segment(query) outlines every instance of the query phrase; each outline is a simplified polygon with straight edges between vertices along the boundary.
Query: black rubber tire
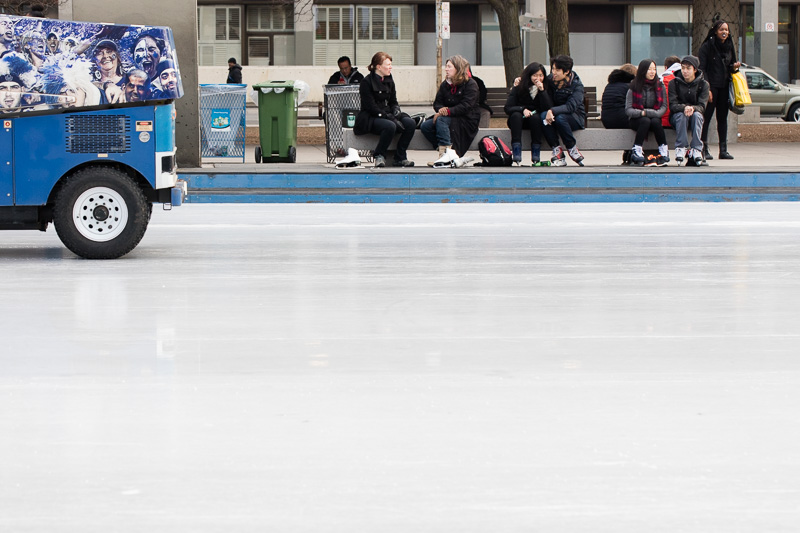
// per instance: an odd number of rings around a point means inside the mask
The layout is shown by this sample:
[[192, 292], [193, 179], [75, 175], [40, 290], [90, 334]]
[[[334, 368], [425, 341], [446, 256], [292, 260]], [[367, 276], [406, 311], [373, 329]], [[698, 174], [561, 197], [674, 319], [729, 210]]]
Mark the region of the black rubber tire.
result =
[[800, 103], [793, 104], [784, 120], [790, 122], [800, 122]]
[[262, 152], [260, 146], [256, 146], [255, 149], [255, 162], [257, 163], [261, 163], [262, 161]]
[[296, 151], [295, 147], [289, 147], [289, 152], [288, 150], [289, 156], [289, 158], [292, 163], [295, 163], [296, 161]]
[[[58, 236], [66, 247], [78, 256], [89, 259], [113, 259], [121, 257], [135, 248], [144, 236], [152, 210], [152, 204], [148, 202], [140, 188], [128, 174], [116, 169], [100, 167], [87, 167], [69, 176], [55, 198], [53, 220]], [[79, 203], [82, 207], [80, 217], [74, 215], [74, 210]], [[119, 225], [114, 224], [116, 214], [122, 220]], [[87, 208], [91, 205], [97, 206], [91, 211]]]

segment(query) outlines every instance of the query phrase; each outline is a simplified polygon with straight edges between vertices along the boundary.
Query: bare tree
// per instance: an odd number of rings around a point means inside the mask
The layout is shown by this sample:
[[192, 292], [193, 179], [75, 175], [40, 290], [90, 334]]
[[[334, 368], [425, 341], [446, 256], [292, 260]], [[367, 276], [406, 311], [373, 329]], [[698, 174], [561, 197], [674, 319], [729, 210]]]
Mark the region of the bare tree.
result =
[[507, 86], [513, 85], [513, 81], [522, 71], [524, 66], [519, 24], [520, 6], [516, 0], [489, 0], [489, 3], [497, 15], [499, 24], [506, 82]]
[[546, 0], [547, 27], [548, 35], [548, 41], [550, 57], [554, 57], [558, 55], [570, 55], [569, 34], [568, 0]]
[[715, 20], [720, 19], [724, 20], [728, 23], [730, 34], [733, 39], [738, 39], [740, 35], [739, 28], [739, 0], [693, 0], [693, 16], [692, 47], [693, 54], [696, 56], [699, 50]]
[[52, 13], [56, 13], [58, 6], [62, 4], [64, 0], [37, 0], [33, 2], [30, 0], [0, 0], [0, 12], [12, 15], [27, 16], [37, 16], [42, 17]]

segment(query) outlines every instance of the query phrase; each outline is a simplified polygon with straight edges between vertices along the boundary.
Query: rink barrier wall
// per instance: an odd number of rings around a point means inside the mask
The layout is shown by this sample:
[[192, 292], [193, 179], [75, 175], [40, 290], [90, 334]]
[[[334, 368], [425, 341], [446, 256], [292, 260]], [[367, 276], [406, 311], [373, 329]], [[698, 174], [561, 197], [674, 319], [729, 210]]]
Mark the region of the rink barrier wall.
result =
[[451, 174], [447, 172], [395, 173], [375, 172], [371, 171], [355, 173], [336, 171], [329, 173], [210, 173], [198, 172], [182, 173], [180, 177], [188, 181], [189, 193], [186, 203], [562, 203], [583, 202], [796, 201], [800, 200], [800, 173], [756, 173], [752, 172], [610, 173], [585, 172], [524, 174], [512, 173]]

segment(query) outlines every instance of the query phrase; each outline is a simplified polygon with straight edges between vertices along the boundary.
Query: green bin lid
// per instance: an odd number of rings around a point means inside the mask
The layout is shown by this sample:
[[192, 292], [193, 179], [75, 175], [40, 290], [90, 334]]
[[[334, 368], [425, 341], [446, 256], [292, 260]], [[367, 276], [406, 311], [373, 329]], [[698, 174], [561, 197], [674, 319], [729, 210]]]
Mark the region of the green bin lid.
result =
[[257, 90], [264, 88], [285, 88], [283, 89], [290, 88], [294, 89], [295, 80], [271, 80], [264, 82], [258, 83], [253, 85], [253, 88]]

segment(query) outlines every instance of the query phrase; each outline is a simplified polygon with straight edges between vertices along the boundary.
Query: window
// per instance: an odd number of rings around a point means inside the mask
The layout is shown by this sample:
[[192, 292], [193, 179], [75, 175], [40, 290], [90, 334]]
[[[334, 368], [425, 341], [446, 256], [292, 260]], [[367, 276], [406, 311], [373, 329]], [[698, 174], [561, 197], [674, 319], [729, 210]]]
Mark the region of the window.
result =
[[690, 53], [690, 33], [689, 18], [690, 6], [683, 5], [665, 6], [647, 6], [635, 5], [633, 9], [631, 28], [631, 63], [638, 64], [641, 60], [649, 58], [654, 60], [660, 66], [669, 55], [676, 55], [681, 57]]
[[409, 65], [414, 63], [414, 12], [412, 6], [317, 6], [315, 12], [315, 30], [314, 65], [335, 65], [339, 56], [345, 55], [351, 58], [355, 65], [368, 63], [375, 51], [382, 50], [393, 56], [395, 65]]
[[216, 6], [198, 6], [198, 48], [199, 64], [205, 66], [217, 65], [219, 66], [226, 65], [228, 57], [235, 57], [240, 58], [242, 53], [240, 7]]
[[746, 76], [748, 87], [749, 89], [770, 90], [775, 90], [776, 85], [773, 80], [763, 74], [756, 72], [747, 72]]
[[294, 30], [294, 9], [293, 5], [283, 5], [281, 6], [248, 6], [247, 11], [247, 27], [249, 31], [267, 31]]

